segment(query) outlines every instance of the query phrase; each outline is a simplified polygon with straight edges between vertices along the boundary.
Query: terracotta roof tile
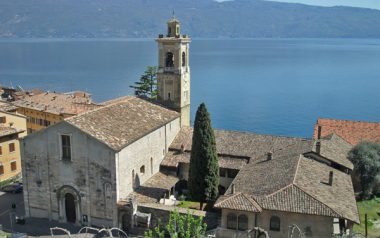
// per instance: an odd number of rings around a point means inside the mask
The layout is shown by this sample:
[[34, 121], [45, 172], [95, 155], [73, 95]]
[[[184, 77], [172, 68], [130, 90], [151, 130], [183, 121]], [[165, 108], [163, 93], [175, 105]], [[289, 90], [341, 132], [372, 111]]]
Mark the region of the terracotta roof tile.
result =
[[[178, 167], [179, 163], [184, 163], [189, 164], [190, 162], [190, 153], [188, 152], [180, 153], [176, 151], [169, 151], [165, 156], [164, 160], [161, 163], [162, 166], [169, 167]], [[239, 170], [249, 162], [248, 158], [237, 158], [226, 156], [218, 156], [218, 160], [219, 166], [220, 168], [235, 169]]]
[[[271, 151], [281, 150], [290, 146], [301, 149], [303, 151], [305, 146], [310, 149], [312, 145], [311, 140], [302, 138], [287, 137], [281, 136], [265, 135], [248, 132], [228, 131], [215, 129], [215, 134], [217, 150], [217, 154], [224, 155], [237, 156], [255, 158], [263, 155]], [[182, 144], [186, 150], [190, 150], [192, 145], [192, 138], [193, 128], [189, 127], [183, 127], [173, 142], [170, 147], [171, 149], [180, 150]]]
[[318, 127], [321, 127], [321, 135], [322, 137], [330, 135], [332, 133], [334, 133], [341, 137], [345, 140], [352, 145], [355, 145], [364, 140], [380, 143], [380, 122], [367, 122], [357, 121], [343, 120], [329, 119], [319, 118], [315, 124], [313, 138], [318, 138]]
[[179, 113], [162, 107], [142, 99], [130, 96], [124, 99], [92, 111], [87, 112], [66, 119], [64, 120], [107, 145], [111, 148], [117, 151], [140, 138], [179, 117]]
[[45, 111], [56, 115], [67, 114], [75, 115], [83, 112], [95, 109], [101, 106], [93, 103], [92, 104], [91, 98], [87, 96], [86, 97], [76, 96], [74, 94], [70, 94], [56, 93], [47, 92], [34, 95], [27, 95], [23, 98], [12, 103], [14, 106], [32, 109], [34, 110]]
[[226, 208], [236, 210], [254, 212], [260, 212], [263, 210], [262, 209], [258, 203], [250, 196], [242, 193], [234, 193], [236, 194], [225, 195], [220, 197], [216, 202], [214, 206], [217, 208]]

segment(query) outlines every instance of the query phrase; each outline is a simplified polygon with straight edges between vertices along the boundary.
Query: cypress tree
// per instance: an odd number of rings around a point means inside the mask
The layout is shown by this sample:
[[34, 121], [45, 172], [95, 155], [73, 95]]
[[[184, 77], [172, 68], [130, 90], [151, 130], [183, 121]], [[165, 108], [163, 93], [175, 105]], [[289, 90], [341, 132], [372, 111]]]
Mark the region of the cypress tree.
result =
[[195, 119], [192, 143], [188, 185], [189, 183], [189, 192], [192, 199], [201, 202], [201, 203], [206, 202], [210, 203], [216, 200], [218, 194], [219, 178], [219, 168], [217, 156], [214, 132], [212, 128], [209, 114], [204, 103], [202, 103], [198, 108]]

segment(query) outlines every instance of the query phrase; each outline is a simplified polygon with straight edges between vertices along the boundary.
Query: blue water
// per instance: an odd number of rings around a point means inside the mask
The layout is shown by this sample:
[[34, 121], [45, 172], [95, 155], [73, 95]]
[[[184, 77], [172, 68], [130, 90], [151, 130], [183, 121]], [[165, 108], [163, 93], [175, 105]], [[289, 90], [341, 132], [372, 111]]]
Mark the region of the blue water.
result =
[[[199, 104], [205, 102], [211, 114], [213, 127], [234, 130], [253, 131], [260, 133], [307, 137], [312, 135], [313, 126], [318, 117], [373, 121], [380, 121], [380, 40], [327, 39], [249, 39], [247, 40], [193, 40], [190, 50], [192, 119]], [[108, 39], [86, 40], [0, 40], [0, 84], [20, 85], [26, 89], [37, 88], [54, 91], [86, 90], [93, 94], [93, 98], [98, 102], [133, 93], [129, 85], [136, 81], [147, 65], [156, 65], [157, 59], [156, 43], [152, 40], [120, 40]]]

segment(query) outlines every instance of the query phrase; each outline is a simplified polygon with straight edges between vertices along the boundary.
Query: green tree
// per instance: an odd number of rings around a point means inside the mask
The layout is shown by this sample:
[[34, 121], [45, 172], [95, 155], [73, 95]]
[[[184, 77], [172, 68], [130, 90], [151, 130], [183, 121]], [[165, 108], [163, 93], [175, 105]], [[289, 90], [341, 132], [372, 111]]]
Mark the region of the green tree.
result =
[[209, 114], [204, 103], [202, 103], [198, 108], [195, 119], [190, 162], [189, 177], [189, 193], [192, 199], [201, 202], [201, 206], [204, 201], [210, 203], [215, 201], [218, 195], [219, 177], [219, 168], [217, 156], [214, 132], [212, 128]]
[[[170, 235], [171, 238], [199, 238], [204, 237], [207, 227], [206, 223], [203, 221], [203, 217], [195, 217], [191, 214], [189, 212], [185, 215], [178, 212], [178, 210], [173, 210], [170, 214], [169, 220], [165, 227], [166, 232]], [[152, 230], [145, 232], [144, 237], [147, 238], [163, 238], [165, 234], [165, 231], [162, 231], [159, 225]]]
[[354, 165], [354, 172], [359, 178], [362, 191], [361, 195], [362, 199], [368, 199], [371, 195], [374, 187], [378, 181], [380, 176], [380, 144], [376, 143], [368, 142], [361, 142], [352, 149], [349, 153], [348, 157]]
[[157, 97], [157, 67], [155, 66], [148, 66], [145, 71], [143, 75], [142, 74], [139, 81], [134, 83], [136, 85], [129, 86], [134, 89], [134, 92], [136, 96], [145, 96], [149, 98], [154, 99]]

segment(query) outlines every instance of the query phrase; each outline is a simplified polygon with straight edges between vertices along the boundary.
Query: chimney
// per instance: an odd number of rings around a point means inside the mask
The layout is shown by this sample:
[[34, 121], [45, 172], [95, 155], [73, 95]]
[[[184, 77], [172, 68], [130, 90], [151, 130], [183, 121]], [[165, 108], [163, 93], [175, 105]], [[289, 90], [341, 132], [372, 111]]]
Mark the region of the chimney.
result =
[[272, 160], [273, 154], [272, 152], [268, 152], [267, 155], [267, 161], [268, 161]]
[[329, 176], [329, 181], [328, 183], [331, 187], [333, 183], [333, 171], [330, 171]]
[[185, 149], [184, 145], [182, 143], [181, 145], [181, 153], [184, 153]]
[[320, 154], [321, 144], [320, 140], [319, 142], [318, 140], [316, 143], [316, 153], [319, 154]]
[[321, 133], [322, 127], [320, 126], [318, 126], [318, 131], [317, 138], [318, 140], [321, 139]]
[[235, 192], [235, 185], [233, 182], [231, 185], [231, 194], [234, 194]]

